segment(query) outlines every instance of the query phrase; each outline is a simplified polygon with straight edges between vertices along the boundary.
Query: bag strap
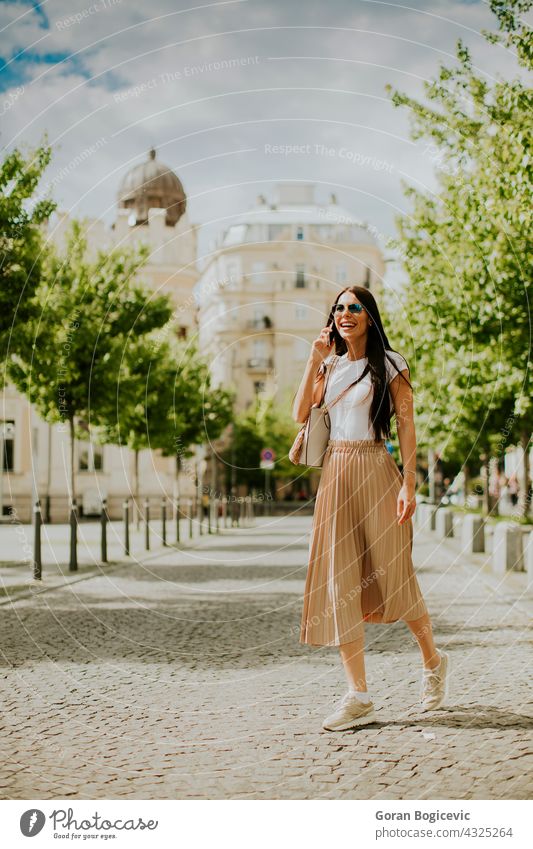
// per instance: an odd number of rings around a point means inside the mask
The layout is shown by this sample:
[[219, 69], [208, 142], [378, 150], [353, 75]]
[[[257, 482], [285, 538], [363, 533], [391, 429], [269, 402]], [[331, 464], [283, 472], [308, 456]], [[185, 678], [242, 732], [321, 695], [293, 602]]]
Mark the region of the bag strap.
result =
[[321, 365], [321, 369], [324, 364], [325, 370], [325, 379], [323, 385], [321, 399], [317, 407], [322, 407], [327, 389], [328, 382], [331, 374], [338, 362], [339, 356], [335, 354], [334, 356], [334, 360], [331, 362], [329, 367], [323, 363]]
[[361, 375], [354, 381], [348, 386], [328, 404], [324, 404], [324, 410], [328, 411], [355, 385], [363, 380], [363, 379], [369, 371], [369, 364], [367, 363]]

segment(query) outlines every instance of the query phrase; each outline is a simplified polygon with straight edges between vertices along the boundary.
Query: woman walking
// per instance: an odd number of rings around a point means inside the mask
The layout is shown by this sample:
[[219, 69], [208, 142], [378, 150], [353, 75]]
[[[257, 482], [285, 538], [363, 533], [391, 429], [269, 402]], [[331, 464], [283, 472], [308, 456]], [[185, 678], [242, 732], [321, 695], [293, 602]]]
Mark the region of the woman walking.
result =
[[[418, 642], [423, 660], [421, 703], [422, 710], [436, 710], [445, 698], [449, 656], [435, 647], [429, 615], [412, 564], [413, 527], [411, 518], [415, 509], [415, 479], [416, 445], [412, 390], [407, 363], [401, 355], [391, 350], [375, 299], [368, 289], [354, 285], [339, 292], [326, 324], [315, 341], [293, 406], [293, 419], [304, 422], [312, 405], [320, 403], [325, 388], [324, 402], [328, 407], [331, 429], [316, 498], [300, 632], [300, 643], [318, 646], [338, 646], [350, 690], [322, 726], [328, 730], [343, 730], [375, 721], [372, 694], [367, 690], [364, 657], [364, 623], [405, 621]], [[390, 418], [395, 412], [403, 466], [403, 476], [384, 444], [390, 436]]]

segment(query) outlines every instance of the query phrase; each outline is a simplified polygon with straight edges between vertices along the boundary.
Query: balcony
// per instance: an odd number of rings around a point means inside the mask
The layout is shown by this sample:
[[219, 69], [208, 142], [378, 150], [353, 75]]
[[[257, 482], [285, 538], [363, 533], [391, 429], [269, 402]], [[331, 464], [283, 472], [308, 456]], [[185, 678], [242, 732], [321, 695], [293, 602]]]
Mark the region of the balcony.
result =
[[255, 372], [264, 372], [272, 368], [273, 368], [273, 357], [254, 357], [247, 360], [247, 370]]
[[263, 330], [268, 329], [273, 327], [273, 323], [269, 316], [266, 315], [261, 318], [255, 319], [251, 319], [246, 322], [246, 327], [249, 329]]

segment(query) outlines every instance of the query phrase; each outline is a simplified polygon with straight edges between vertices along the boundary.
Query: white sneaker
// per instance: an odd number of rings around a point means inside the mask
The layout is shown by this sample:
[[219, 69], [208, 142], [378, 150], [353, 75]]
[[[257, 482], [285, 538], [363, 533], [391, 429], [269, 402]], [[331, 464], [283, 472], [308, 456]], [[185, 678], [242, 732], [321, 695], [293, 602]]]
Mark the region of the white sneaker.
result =
[[449, 656], [445, 651], [438, 650], [441, 660], [439, 667], [435, 670], [431, 670], [425, 669], [423, 673], [421, 696], [422, 710], [426, 711], [438, 709], [447, 696], [448, 692], [450, 661]]
[[336, 731], [345, 730], [354, 727], [371, 723], [375, 721], [374, 707], [372, 702], [364, 703], [349, 691], [341, 700], [337, 709], [325, 719], [322, 726], [325, 730]]

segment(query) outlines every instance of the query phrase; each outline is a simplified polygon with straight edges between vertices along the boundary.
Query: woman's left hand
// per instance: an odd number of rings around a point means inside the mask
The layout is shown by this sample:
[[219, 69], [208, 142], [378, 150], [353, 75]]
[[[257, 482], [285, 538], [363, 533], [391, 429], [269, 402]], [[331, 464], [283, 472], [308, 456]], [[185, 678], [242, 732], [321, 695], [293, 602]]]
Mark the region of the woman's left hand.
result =
[[416, 508], [415, 487], [414, 482], [411, 483], [406, 480], [403, 484], [398, 495], [397, 506], [397, 510], [398, 524], [402, 524], [409, 520], [414, 513]]

